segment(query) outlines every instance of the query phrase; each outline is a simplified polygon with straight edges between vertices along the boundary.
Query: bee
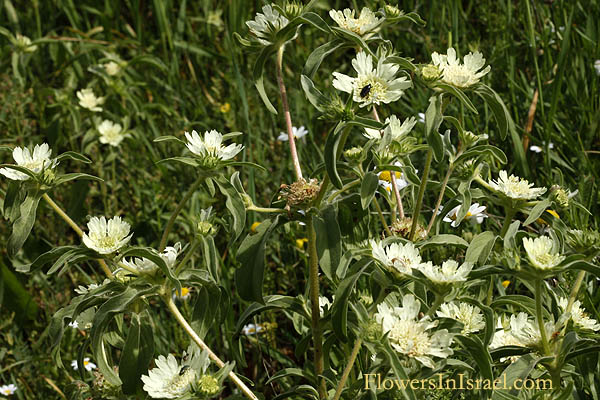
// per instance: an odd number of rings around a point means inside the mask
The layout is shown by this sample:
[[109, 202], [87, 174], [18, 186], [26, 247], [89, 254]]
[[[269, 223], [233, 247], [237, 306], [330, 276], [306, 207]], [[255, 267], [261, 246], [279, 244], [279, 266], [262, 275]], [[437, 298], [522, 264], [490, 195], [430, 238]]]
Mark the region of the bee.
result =
[[190, 368], [189, 366], [185, 365], [186, 366], [182, 366], [179, 372], [179, 376], [180, 376], [184, 375], [186, 371]]
[[367, 97], [369, 94], [372, 87], [372, 85], [371, 84], [367, 84], [361, 89], [360, 93], [360, 97], [363, 98]]

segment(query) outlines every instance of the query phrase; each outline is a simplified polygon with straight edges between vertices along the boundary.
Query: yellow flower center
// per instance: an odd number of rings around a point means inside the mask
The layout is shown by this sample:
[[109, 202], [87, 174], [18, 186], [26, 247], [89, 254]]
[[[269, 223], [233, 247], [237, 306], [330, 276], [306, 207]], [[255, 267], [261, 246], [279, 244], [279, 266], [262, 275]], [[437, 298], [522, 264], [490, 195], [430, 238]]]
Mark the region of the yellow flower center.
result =
[[180, 297], [184, 297], [190, 294], [190, 288], [186, 287], [182, 287], [181, 292], [181, 293]]
[[[381, 171], [383, 172], [379, 173], [379, 179], [385, 181], [389, 183], [391, 183], [391, 171]], [[398, 171], [394, 171], [394, 172], [396, 179], [400, 179], [402, 175], [402, 173]]]

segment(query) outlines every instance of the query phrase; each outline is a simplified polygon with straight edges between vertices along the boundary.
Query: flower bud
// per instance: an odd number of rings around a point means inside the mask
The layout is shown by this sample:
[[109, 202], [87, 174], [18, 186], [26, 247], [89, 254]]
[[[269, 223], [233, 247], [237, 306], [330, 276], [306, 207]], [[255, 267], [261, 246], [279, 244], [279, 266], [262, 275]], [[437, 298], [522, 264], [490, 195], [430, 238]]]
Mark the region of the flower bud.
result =
[[429, 64], [421, 68], [421, 74], [424, 80], [431, 81], [437, 80], [440, 77], [441, 73], [440, 69], [436, 66], [432, 64]]
[[286, 17], [291, 20], [292, 19], [301, 15], [303, 11], [304, 8], [302, 4], [297, 1], [293, 0], [295, 1], [286, 1], [285, 6], [284, 4], [284, 9]]
[[401, 10], [397, 7], [392, 5], [386, 4], [384, 8], [385, 15], [387, 19], [392, 19], [397, 18], [404, 14], [402, 10]]
[[220, 387], [219, 383], [217, 379], [211, 375], [203, 375], [198, 379], [197, 384], [197, 391], [203, 395], [209, 397], [216, 395], [220, 391]]
[[343, 153], [345, 158], [350, 162], [357, 163], [361, 161], [363, 153], [363, 148], [359, 146], [358, 146], [348, 149]]
[[199, 235], [204, 236], [208, 236], [213, 235], [216, 233], [216, 229], [214, 228], [213, 224], [207, 221], [201, 221], [197, 223], [197, 230]]

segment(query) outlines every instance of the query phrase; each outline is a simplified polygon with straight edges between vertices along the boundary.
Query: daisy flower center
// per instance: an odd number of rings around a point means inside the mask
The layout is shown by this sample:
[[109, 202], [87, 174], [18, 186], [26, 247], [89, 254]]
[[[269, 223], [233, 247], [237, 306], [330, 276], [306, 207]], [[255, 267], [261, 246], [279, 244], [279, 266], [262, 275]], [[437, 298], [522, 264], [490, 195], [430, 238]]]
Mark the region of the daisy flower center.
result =
[[[373, 102], [378, 100], [384, 98], [387, 91], [387, 86], [384, 81], [375, 76], [370, 76], [366, 77], [358, 78], [357, 79], [354, 91], [354, 96], [360, 98], [365, 101]], [[366, 86], [370, 84], [370, 90], [365, 90]]]
[[[379, 179], [385, 181], [389, 183], [391, 183], [391, 171], [384, 171], [379, 174]], [[400, 179], [402, 174], [398, 171], [394, 171], [394, 176], [395, 174], [396, 179]]]

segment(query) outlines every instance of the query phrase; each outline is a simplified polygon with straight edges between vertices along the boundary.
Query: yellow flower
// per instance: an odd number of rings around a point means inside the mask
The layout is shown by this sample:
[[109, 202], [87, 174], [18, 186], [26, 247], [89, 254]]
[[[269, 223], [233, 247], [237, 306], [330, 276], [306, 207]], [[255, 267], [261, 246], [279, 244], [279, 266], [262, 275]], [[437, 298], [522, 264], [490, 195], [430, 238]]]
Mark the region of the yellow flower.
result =
[[[547, 209], [546, 212], [558, 219], [560, 219], [560, 218], [559, 214], [555, 211], [551, 209]], [[538, 223], [542, 225], [548, 225], [548, 221], [547, 223], [541, 216], [535, 221]]]
[[231, 107], [229, 103], [227, 101], [220, 106], [220, 112], [223, 113], [228, 113], [230, 111]]
[[506, 289], [510, 284], [510, 280], [505, 280], [502, 282], [502, 286]]
[[[382, 180], [391, 183], [391, 171], [381, 171], [383, 172], [379, 173], [379, 180]], [[400, 179], [402, 175], [401, 172], [397, 171], [395, 171], [394, 170], [396, 179]]]
[[252, 233], [256, 233], [256, 230], [261, 223], [261, 222], [256, 221], [258, 222], [255, 222], [251, 225], [250, 230]]
[[301, 239], [296, 239], [296, 244], [297, 248], [301, 249], [301, 251], [304, 247], [304, 244], [309, 240], [306, 238], [299, 238]]

